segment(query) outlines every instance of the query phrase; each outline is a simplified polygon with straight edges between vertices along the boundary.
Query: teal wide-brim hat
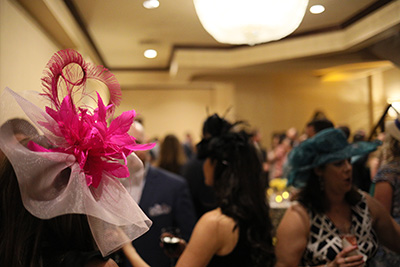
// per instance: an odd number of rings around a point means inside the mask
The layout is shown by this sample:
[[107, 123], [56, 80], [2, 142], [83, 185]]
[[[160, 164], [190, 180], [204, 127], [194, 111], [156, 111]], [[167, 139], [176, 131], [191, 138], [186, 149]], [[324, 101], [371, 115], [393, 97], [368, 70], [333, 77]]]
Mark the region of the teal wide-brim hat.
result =
[[297, 187], [301, 187], [305, 185], [314, 168], [320, 166], [336, 161], [345, 159], [349, 159], [353, 156], [362, 155], [375, 151], [381, 143], [380, 141], [368, 142], [362, 141], [350, 144], [347, 141], [347, 139], [343, 132], [339, 129], [330, 128], [321, 131], [311, 138], [306, 140], [292, 150], [288, 157], [290, 169], [288, 184]]

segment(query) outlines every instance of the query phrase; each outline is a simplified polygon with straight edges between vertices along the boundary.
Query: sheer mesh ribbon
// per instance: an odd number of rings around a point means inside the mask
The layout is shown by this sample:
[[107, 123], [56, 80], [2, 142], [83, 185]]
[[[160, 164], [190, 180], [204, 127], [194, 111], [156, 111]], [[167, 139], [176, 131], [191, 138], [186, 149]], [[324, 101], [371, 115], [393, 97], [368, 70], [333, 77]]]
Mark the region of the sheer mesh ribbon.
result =
[[[6, 87], [0, 99], [0, 123], [2, 124], [8, 119], [20, 117], [23, 112], [44, 135], [53, 147], [47, 148], [33, 142], [28, 143], [28, 148], [20, 144], [15, 137], [10, 124], [3, 124], [0, 131], [0, 148], [11, 162], [16, 174], [24, 207], [35, 216], [42, 219], [47, 219], [66, 214], [86, 214], [95, 241], [103, 256], [111, 253], [141, 235], [149, 229], [151, 222], [141, 210], [128, 192], [119, 179], [127, 185], [132, 184], [131, 180], [143, 175], [143, 164], [132, 151], [151, 149], [155, 144], [136, 144], [135, 139], [127, 133], [134, 120], [135, 111], [131, 110], [123, 113], [108, 125], [106, 119], [112, 115], [116, 105], [120, 103], [121, 89], [114, 75], [102, 66], [97, 66], [85, 62], [80, 54], [73, 50], [67, 49], [55, 53], [46, 66], [42, 80], [43, 93], [22, 91], [26, 98]], [[108, 90], [109, 99], [107, 107], [97, 91], [102, 88]], [[93, 93], [97, 93], [97, 103], [95, 98]]]
[[[12, 164], [18, 179], [22, 200], [26, 209], [35, 216], [42, 219], [47, 219], [66, 214], [86, 214], [95, 240], [102, 254], [107, 255], [118, 249], [123, 245], [138, 237], [148, 230], [151, 222], [137, 205], [123, 185], [116, 178], [103, 174], [101, 183], [95, 188], [86, 184], [85, 176], [73, 155], [65, 153], [49, 152], [34, 152], [21, 145], [15, 138], [11, 130], [4, 126], [0, 133], [0, 147]], [[33, 122], [41, 121], [46, 114], [38, 107], [11, 90], [6, 88], [1, 97], [0, 104], [3, 108], [10, 99], [9, 94], [13, 97]], [[141, 161], [133, 153], [129, 160], [133, 163], [131, 168], [136, 170], [140, 173], [143, 167]], [[61, 175], [61, 172], [70, 169], [70, 176]], [[43, 131], [47, 130], [36, 124]]]

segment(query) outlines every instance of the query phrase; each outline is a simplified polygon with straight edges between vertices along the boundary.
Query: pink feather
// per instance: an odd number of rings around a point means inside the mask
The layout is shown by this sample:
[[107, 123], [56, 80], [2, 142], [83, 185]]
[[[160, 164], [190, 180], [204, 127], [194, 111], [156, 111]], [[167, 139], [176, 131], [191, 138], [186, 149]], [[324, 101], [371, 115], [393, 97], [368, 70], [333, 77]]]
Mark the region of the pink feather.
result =
[[110, 95], [110, 99], [108, 104], [114, 105], [109, 109], [109, 113], [113, 112], [116, 106], [120, 104], [122, 95], [120, 86], [114, 75], [107, 69], [102, 66], [97, 66], [85, 62], [80, 54], [71, 49], [66, 49], [55, 53], [48, 63], [43, 73], [42, 81], [43, 95], [49, 99], [53, 107], [57, 109], [60, 107], [60, 102], [63, 96], [70, 95], [72, 99], [74, 94], [79, 91], [82, 95], [86, 94], [85, 86], [88, 79], [96, 80], [104, 83], [108, 87]]
[[[42, 80], [43, 95], [50, 100], [52, 108], [46, 106], [46, 112], [53, 120], [37, 122], [63, 142], [56, 144], [58, 148], [46, 149], [31, 142], [29, 146], [31, 150], [45, 152], [62, 152], [74, 155], [81, 169], [85, 174], [87, 185], [97, 188], [102, 180], [103, 175], [112, 176], [118, 178], [129, 177], [129, 171], [126, 165], [126, 157], [134, 151], [150, 149], [156, 144], [146, 144], [140, 145], [136, 144], [135, 139], [127, 133], [134, 120], [136, 114], [134, 110], [125, 112], [111, 122], [109, 128], [106, 121], [109, 116], [120, 103], [121, 99], [121, 89], [114, 75], [102, 66], [95, 66], [85, 62], [80, 54], [73, 50], [69, 49], [57, 52], [47, 64]], [[108, 88], [110, 92], [110, 100], [107, 107], [97, 92], [97, 108], [91, 111], [74, 103], [74, 93], [85, 95], [86, 81], [92, 79], [103, 82]], [[125, 164], [120, 164], [122, 159]]]

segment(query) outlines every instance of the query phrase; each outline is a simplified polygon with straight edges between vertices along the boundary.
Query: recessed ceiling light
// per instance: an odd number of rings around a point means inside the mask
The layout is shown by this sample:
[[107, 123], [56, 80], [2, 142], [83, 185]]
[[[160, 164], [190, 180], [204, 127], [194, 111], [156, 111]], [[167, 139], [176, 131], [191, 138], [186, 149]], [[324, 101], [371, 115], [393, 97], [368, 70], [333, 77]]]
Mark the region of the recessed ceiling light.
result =
[[160, 4], [158, 0], [147, 0], [143, 2], [143, 6], [148, 9], [153, 9], [158, 8]]
[[310, 12], [313, 14], [319, 14], [324, 12], [325, 11], [325, 7], [322, 5], [314, 5], [310, 7]]
[[149, 49], [145, 51], [144, 54], [145, 57], [151, 59], [156, 57], [157, 55], [157, 51], [153, 49]]

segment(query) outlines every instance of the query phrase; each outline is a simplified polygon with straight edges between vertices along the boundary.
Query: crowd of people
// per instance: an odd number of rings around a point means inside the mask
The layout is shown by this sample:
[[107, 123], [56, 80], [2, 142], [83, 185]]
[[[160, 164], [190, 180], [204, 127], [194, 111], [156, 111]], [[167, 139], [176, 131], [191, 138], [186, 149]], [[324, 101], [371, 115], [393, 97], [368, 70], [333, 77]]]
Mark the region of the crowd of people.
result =
[[[202, 123], [202, 140], [195, 145], [189, 133], [182, 142], [175, 134], [168, 134], [155, 144], [146, 135], [144, 124], [136, 120], [134, 111], [129, 111], [108, 122], [120, 100], [121, 92], [115, 77], [105, 69], [85, 62], [79, 53], [73, 50], [62, 50], [53, 56], [46, 67], [43, 79], [43, 93], [36, 96], [50, 101], [44, 111], [9, 88], [4, 91], [0, 100], [1, 110], [11, 110], [10, 106], [14, 101], [31, 119], [10, 118], [1, 112], [0, 150], [0, 266], [62, 266], [191, 267], [202, 266], [274, 266], [281, 267], [304, 266], [372, 266], [400, 266], [400, 118], [386, 122], [385, 130], [376, 140], [368, 141], [364, 130], [358, 130], [352, 136], [350, 126], [336, 125], [320, 113], [304, 125], [304, 130], [300, 132], [293, 128], [273, 134], [270, 146], [264, 146], [259, 129], [250, 130], [245, 122], [231, 122], [217, 114], [209, 115]], [[270, 179], [286, 178], [291, 189], [291, 204], [275, 230], [272, 224], [266, 192]], [[96, 107], [88, 107], [75, 96], [88, 94], [85, 83], [91, 79], [104, 83], [110, 90], [108, 106], [98, 93]], [[72, 62], [80, 68], [70, 68]]]

